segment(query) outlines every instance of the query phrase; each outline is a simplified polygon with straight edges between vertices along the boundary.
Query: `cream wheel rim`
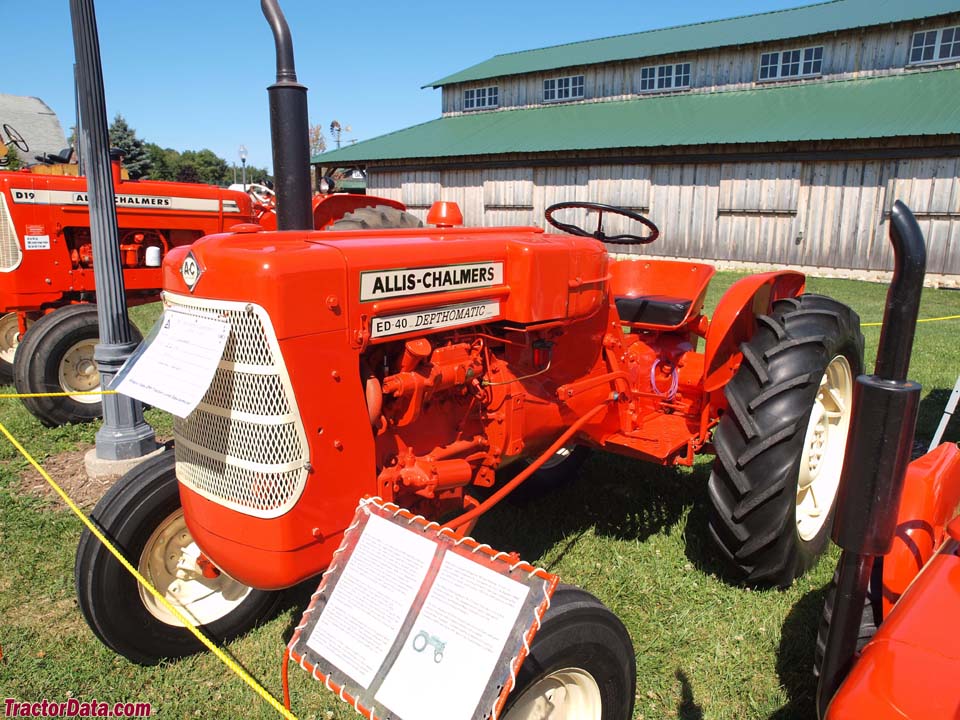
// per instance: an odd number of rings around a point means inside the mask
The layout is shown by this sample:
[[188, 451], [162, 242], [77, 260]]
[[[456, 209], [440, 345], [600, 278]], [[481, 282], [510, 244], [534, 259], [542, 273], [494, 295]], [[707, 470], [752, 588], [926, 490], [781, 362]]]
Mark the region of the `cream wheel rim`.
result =
[[[8, 313], [0, 317], [0, 360], [12, 365], [14, 361], [16, 350], [21, 338], [17, 313]], [[32, 322], [28, 320], [27, 323], [28, 327]]]
[[[162, 522], [150, 536], [140, 557], [138, 570], [164, 597], [174, 607], [197, 625], [206, 625], [224, 617], [238, 607], [252, 590], [222, 572], [214, 578], [205, 577], [197, 561], [201, 554], [186, 525], [182, 509], [178, 509]], [[151, 615], [165, 624], [178, 627], [184, 626], [160, 601], [138, 584], [138, 588], [142, 602]]]
[[98, 341], [97, 337], [80, 341], [72, 345], [62, 357], [58, 371], [59, 383], [63, 392], [70, 393], [72, 399], [83, 404], [92, 404], [99, 403], [101, 399], [99, 395], [91, 395], [71, 394], [100, 390], [100, 375], [94, 357], [94, 350]]
[[796, 518], [798, 534], [805, 541], [810, 541], [819, 533], [827, 519], [837, 493], [850, 422], [853, 390], [853, 374], [848, 360], [842, 355], [837, 355], [830, 362], [821, 378], [805, 435], [796, 495]]
[[503, 720], [600, 720], [602, 713], [602, 700], [599, 687], [594, 677], [584, 670], [577, 668], [568, 668], [555, 671], [537, 681], [524, 691], [506, 714]]

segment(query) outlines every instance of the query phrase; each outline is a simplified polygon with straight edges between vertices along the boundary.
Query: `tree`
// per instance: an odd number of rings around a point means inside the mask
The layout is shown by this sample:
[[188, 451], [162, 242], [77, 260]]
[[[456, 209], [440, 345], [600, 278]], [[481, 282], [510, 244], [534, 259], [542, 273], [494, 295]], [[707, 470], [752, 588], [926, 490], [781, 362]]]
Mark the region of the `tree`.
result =
[[178, 182], [189, 182], [193, 183], [201, 181], [195, 165], [187, 163], [189, 164], [181, 164], [177, 171], [175, 179]]
[[326, 150], [326, 142], [321, 124], [314, 124], [309, 126], [308, 132], [310, 155], [313, 156], [321, 153]]
[[176, 179], [178, 170], [180, 166], [180, 152], [170, 148], [162, 148], [154, 143], [145, 143], [144, 147], [150, 162], [150, 170], [147, 175], [148, 179], [172, 181]]
[[11, 171], [19, 169], [22, 165], [17, 148], [11, 144], [10, 146], [6, 146], [6, 154], [4, 158], [2, 158], [3, 162], [3, 169], [6, 170]]
[[134, 129], [130, 127], [122, 115], [117, 114], [109, 129], [109, 135], [110, 145], [123, 151], [124, 157], [124, 165], [132, 179], [138, 179], [150, 173], [150, 159], [142, 139], [137, 137]]
[[230, 168], [226, 161], [218, 156], [212, 151], [208, 149], [197, 151], [187, 150], [180, 154], [180, 170], [176, 179], [181, 180], [181, 172], [186, 168], [191, 168], [198, 182], [220, 185], [228, 184], [232, 176]]

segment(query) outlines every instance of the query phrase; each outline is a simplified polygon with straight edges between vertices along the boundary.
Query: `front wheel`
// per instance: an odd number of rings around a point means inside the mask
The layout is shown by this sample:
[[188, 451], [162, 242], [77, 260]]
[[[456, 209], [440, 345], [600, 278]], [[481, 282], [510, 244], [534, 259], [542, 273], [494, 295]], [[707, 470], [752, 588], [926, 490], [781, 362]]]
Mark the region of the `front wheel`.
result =
[[[76, 304], [62, 307], [44, 316], [29, 328], [17, 349], [14, 364], [14, 381], [18, 393], [69, 393], [63, 397], [39, 397], [22, 399], [24, 406], [47, 427], [54, 427], [69, 423], [89, 422], [102, 416], [101, 396], [82, 393], [99, 391], [100, 387], [100, 375], [93, 353], [99, 340], [99, 331], [96, 304]], [[133, 340], [138, 342], [143, 339], [138, 329], [131, 324], [130, 329]]]
[[[0, 384], [11, 384], [13, 380], [13, 370], [15, 354], [21, 338], [18, 313], [12, 311], [0, 317]], [[28, 328], [33, 322], [28, 320]]]
[[717, 454], [708, 486], [710, 509], [709, 533], [738, 581], [759, 585], [787, 586], [813, 564], [828, 545], [851, 415], [854, 378], [863, 370], [863, 340], [857, 314], [850, 308], [825, 296], [808, 295], [777, 301], [770, 316], [760, 316], [754, 338], [741, 346], [744, 361], [725, 389], [729, 410], [721, 419], [713, 438]]
[[578, 720], [627, 720], [631, 718], [635, 699], [636, 665], [634, 650], [629, 634], [617, 616], [592, 595], [576, 587], [561, 585], [555, 591], [539, 632], [534, 637], [530, 653], [517, 674], [517, 686], [508, 699], [502, 716], [503, 720], [539, 720], [543, 718]]
[[[270, 616], [278, 603], [280, 593], [256, 590], [199, 561], [200, 553], [186, 526], [180, 502], [173, 451], [168, 451], [144, 462], [122, 477], [97, 505], [91, 516], [129, 561], [176, 608], [216, 642], [224, 641], [243, 633]], [[162, 659], [183, 657], [202, 650], [203, 646], [163, 604], [137, 582], [89, 531], [84, 531], [77, 550], [75, 578], [79, 606], [89, 626], [104, 644], [137, 664], [150, 665]]]

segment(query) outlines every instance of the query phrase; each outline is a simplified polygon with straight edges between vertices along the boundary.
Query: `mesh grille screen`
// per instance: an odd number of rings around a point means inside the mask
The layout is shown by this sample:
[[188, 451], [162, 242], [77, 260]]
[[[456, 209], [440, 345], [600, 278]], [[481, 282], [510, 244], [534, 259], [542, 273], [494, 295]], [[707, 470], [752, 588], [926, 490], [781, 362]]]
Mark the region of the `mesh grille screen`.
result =
[[290, 509], [302, 493], [307, 474], [308, 448], [287, 373], [267, 314], [260, 306], [193, 298], [165, 293], [165, 303], [172, 309], [193, 314], [227, 319], [231, 329], [220, 365], [200, 405], [187, 419], [175, 418], [177, 473], [180, 482], [209, 499], [247, 514], [259, 517], [276, 517]]
[[0, 271], [9, 271], [15, 269], [20, 263], [22, 256], [17, 236], [7, 204], [5, 194], [0, 191]]

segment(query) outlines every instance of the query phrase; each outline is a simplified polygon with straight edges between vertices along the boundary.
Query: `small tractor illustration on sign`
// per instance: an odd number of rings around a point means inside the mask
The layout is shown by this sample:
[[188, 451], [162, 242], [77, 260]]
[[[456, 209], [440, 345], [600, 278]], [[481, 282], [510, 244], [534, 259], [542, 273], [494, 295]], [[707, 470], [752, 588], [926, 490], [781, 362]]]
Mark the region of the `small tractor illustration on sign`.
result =
[[415, 651], [422, 652], [429, 645], [433, 647], [433, 656], [434, 662], [438, 663], [442, 662], [446, 643], [434, 636], [429, 634], [425, 631], [419, 631], [414, 637], [412, 641], [412, 646]]

